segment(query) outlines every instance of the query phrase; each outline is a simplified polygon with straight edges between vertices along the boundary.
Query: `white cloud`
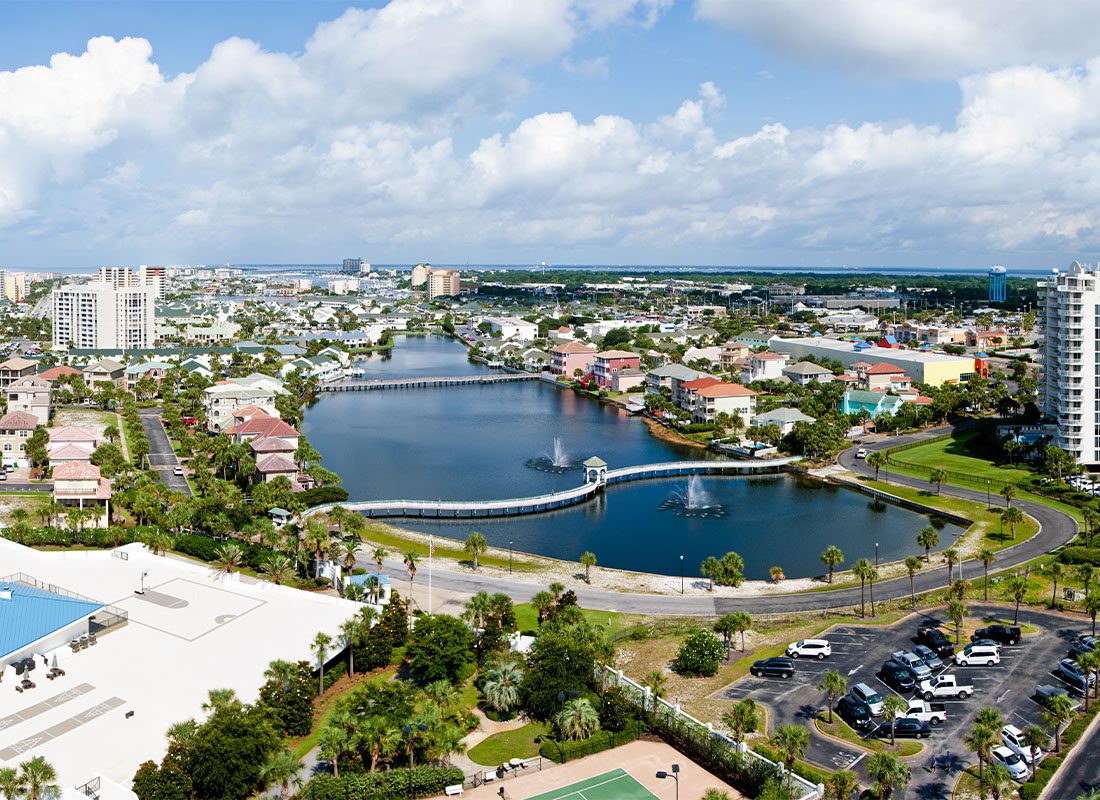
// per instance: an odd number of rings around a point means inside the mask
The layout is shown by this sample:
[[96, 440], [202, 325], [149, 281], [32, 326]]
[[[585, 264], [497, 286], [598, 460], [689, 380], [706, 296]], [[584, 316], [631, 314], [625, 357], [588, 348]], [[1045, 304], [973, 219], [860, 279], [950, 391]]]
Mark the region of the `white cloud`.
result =
[[951, 78], [1015, 64], [1070, 65], [1084, 62], [1096, 53], [1096, 31], [1100, 26], [1100, 5], [1090, 0], [1062, 0], [1052, 3], [1016, 0], [830, 0], [825, 6], [813, 0], [696, 0], [696, 17], [740, 31], [791, 60], [854, 70], [873, 77]]
[[572, 76], [584, 79], [607, 79], [610, 75], [608, 55], [575, 62], [568, 57], [562, 60], [563, 69]]

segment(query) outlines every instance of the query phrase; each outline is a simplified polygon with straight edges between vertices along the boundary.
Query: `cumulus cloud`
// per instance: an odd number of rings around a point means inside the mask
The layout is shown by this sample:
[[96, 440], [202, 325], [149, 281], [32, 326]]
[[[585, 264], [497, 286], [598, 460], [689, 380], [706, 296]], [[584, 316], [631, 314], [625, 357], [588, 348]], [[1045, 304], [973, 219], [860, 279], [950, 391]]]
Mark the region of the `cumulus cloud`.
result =
[[1058, 66], [1082, 63], [1096, 54], [1095, 32], [1100, 25], [1100, 5], [1090, 0], [1063, 0], [1053, 3], [1037, 3], [1032, 0], [895, 0], [830, 0], [826, 11], [813, 0], [696, 0], [696, 17], [741, 31], [790, 60], [845, 68], [876, 77], [952, 78], [1020, 63]]

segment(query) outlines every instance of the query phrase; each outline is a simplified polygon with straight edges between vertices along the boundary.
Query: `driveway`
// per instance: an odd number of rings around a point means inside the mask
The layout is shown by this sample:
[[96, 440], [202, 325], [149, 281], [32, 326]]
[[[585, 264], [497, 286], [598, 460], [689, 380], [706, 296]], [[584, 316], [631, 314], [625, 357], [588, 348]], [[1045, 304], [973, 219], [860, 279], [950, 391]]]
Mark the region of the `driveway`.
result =
[[169, 488], [188, 497], [193, 496], [185, 476], [174, 474], [175, 467], [180, 466], [160, 416], [161, 408], [145, 408], [138, 411], [142, 426], [150, 445], [150, 451], [147, 457], [149, 466]]
[[[1031, 724], [1042, 724], [1042, 708], [1032, 696], [1040, 684], [1060, 684], [1053, 671], [1075, 637], [1088, 630], [1086, 623], [1060, 614], [1022, 610], [1020, 622], [1040, 626], [1039, 633], [1026, 635], [1019, 646], [1002, 648], [1002, 664], [992, 667], [959, 667], [949, 663], [945, 671], [956, 674], [961, 682], [975, 686], [975, 695], [964, 701], [947, 701], [948, 721], [933, 729], [922, 756], [910, 762], [914, 778], [906, 796], [947, 799], [958, 772], [975, 759], [961, 741], [971, 728], [978, 709], [989, 706], [999, 708], [1007, 722], [1023, 728]], [[723, 689], [716, 697], [735, 701], [748, 696], [769, 706], [771, 725], [794, 723], [808, 725], [812, 734], [806, 759], [826, 769], [855, 768], [866, 785], [872, 783], [863, 768], [866, 759], [860, 750], [819, 734], [811, 721], [825, 706], [824, 695], [815, 688], [825, 671], [835, 669], [847, 677], [849, 686], [862, 681], [883, 695], [898, 694], [876, 676], [882, 665], [895, 650], [911, 650], [918, 626], [944, 622], [932, 615], [917, 613], [888, 628], [838, 624], [821, 635], [833, 644], [833, 656], [821, 662], [797, 660], [795, 676], [789, 680], [748, 676]], [[992, 605], [974, 604], [971, 608], [972, 617], [1011, 617], [1011, 609]], [[952, 766], [948, 775], [941, 771], [932, 774], [925, 767], [931, 757], [950, 757]], [[1080, 759], [1091, 762], [1091, 766], [1079, 765], [1084, 771], [1099, 772], [1093, 759]]]

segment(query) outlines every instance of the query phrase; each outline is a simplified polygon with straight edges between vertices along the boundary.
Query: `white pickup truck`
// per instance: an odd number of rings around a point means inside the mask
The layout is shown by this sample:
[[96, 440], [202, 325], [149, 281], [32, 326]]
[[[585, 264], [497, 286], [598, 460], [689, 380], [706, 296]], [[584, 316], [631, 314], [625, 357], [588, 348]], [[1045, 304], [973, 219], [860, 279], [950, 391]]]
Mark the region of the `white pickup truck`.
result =
[[947, 713], [945, 705], [941, 703], [932, 703], [919, 699], [911, 699], [907, 709], [902, 717], [915, 719], [926, 722], [932, 726], [936, 726], [946, 721]]
[[973, 694], [975, 688], [971, 685], [958, 685], [955, 674], [942, 674], [920, 683], [916, 694], [927, 701], [946, 698], [963, 699]]

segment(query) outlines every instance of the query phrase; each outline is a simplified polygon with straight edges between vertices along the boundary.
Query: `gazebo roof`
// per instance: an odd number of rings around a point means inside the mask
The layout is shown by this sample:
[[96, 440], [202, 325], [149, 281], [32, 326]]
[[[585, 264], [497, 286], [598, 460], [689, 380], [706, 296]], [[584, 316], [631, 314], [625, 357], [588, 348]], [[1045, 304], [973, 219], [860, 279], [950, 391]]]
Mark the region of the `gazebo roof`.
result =
[[606, 467], [607, 463], [602, 459], [597, 456], [591, 456], [583, 462], [583, 466], [590, 468], [595, 468]]

